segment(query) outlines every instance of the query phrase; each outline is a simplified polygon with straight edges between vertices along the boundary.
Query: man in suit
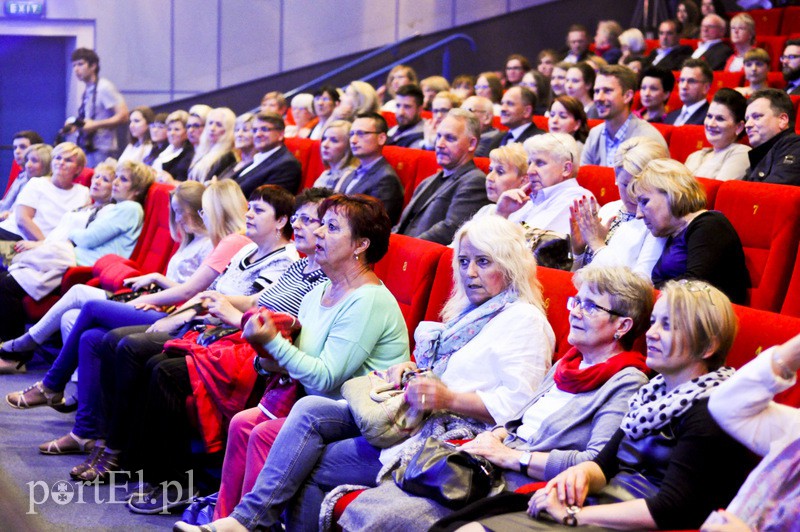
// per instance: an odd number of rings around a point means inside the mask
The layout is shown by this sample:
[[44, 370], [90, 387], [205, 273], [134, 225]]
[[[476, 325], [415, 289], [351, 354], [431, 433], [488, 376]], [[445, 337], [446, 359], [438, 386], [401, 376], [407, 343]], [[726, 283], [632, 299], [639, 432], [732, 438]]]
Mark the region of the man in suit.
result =
[[395, 94], [395, 101], [396, 105], [395, 114], [397, 121], [397, 125], [389, 130], [387, 144], [401, 147], [414, 148], [421, 148], [424, 141], [424, 124], [421, 118], [421, 112], [423, 107], [424, 95], [422, 91], [417, 85], [409, 84], [400, 87]]
[[500, 141], [496, 140], [504, 134], [493, 126], [493, 103], [487, 98], [476, 96], [471, 96], [464, 101], [461, 107], [475, 114], [479, 121], [481, 126], [481, 134], [479, 144], [475, 154], [476, 157], [488, 157], [494, 143]]
[[516, 86], [506, 91], [502, 99], [501, 104], [500, 123], [509, 130], [506, 134], [497, 138], [491, 149], [513, 143], [523, 143], [526, 139], [544, 132], [535, 125], [532, 121], [533, 114], [537, 101], [536, 95], [526, 87]]
[[697, 48], [693, 53], [691, 57], [697, 59], [702, 59], [707, 62], [711, 69], [715, 71], [723, 70], [728, 59], [733, 54], [733, 50], [725, 43], [721, 40], [725, 37], [726, 29], [726, 22], [719, 15], [711, 14], [704, 17], [701, 23], [700, 32], [700, 41]]
[[572, 64], [584, 61], [589, 58], [596, 55], [589, 50], [589, 33], [587, 28], [580, 24], [574, 24], [568, 29], [567, 40], [567, 45], [568, 49], [562, 60], [563, 62], [572, 63]]
[[671, 112], [666, 115], [664, 122], [675, 126], [686, 125], [703, 125], [709, 106], [707, 97], [713, 78], [713, 73], [708, 65], [702, 59], [689, 59], [685, 61], [680, 73], [678, 82], [679, 96], [682, 103], [682, 107]]
[[776, 89], [761, 89], [752, 95], [747, 106], [745, 127], [752, 150], [747, 154], [750, 160], [750, 169], [744, 180], [779, 184], [800, 185], [800, 136], [794, 133], [792, 117], [795, 111], [791, 99], [784, 91]]
[[480, 127], [477, 117], [471, 112], [459, 108], [451, 110], [438, 128], [435, 147], [437, 161], [443, 170], [419, 183], [393, 232], [436, 242], [446, 245], [450, 244], [458, 227], [488, 202], [485, 190], [485, 174], [475, 166], [473, 159], [480, 135]]
[[679, 22], [673, 19], [662, 21], [659, 26], [658, 35], [659, 43], [659, 47], [655, 49], [648, 55], [647, 60], [650, 66], [655, 66], [661, 69], [669, 71], [679, 70], [684, 61], [692, 55], [692, 48], [685, 45], [680, 45], [679, 29]]
[[280, 186], [292, 193], [296, 193], [299, 187], [301, 179], [301, 165], [284, 145], [284, 133], [285, 125], [281, 116], [275, 113], [268, 112], [259, 114], [254, 118], [252, 127], [253, 135], [253, 142], [256, 152], [252, 163], [233, 174], [231, 178], [238, 183], [247, 198], [259, 186], [266, 184], [272, 184]]
[[402, 209], [404, 197], [404, 189], [394, 169], [382, 155], [383, 148], [387, 140], [387, 124], [382, 115], [374, 112], [359, 113], [351, 126], [350, 134], [350, 145], [353, 156], [359, 160], [359, 166], [344, 180], [339, 189], [342, 193], [351, 194], [364, 194], [372, 196], [382, 201], [393, 223], [397, 221]]
[[784, 79], [787, 83], [785, 90], [789, 95], [800, 95], [800, 39], [792, 39], [787, 41], [781, 59], [782, 71]]

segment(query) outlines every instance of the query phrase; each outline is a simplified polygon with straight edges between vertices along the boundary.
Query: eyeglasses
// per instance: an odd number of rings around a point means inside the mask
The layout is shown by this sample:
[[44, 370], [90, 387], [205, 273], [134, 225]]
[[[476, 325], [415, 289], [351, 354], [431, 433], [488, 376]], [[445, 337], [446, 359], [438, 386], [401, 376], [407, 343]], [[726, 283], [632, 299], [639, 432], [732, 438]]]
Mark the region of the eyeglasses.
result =
[[202, 128], [205, 126], [202, 124], [188, 124], [186, 127], [186, 129], [191, 129]]
[[588, 300], [584, 301], [577, 297], [573, 296], [568, 298], [566, 307], [570, 312], [576, 308], [580, 308], [583, 314], [587, 316], [592, 316], [596, 315], [597, 311], [600, 310], [604, 311], [611, 315], [622, 317], [624, 315], [612, 309], [606, 308]]
[[504, 69], [509, 70], [523, 70], [523, 67], [521, 66], [508, 66]]
[[203, 218], [204, 216], [204, 208], [203, 210], [202, 208], [197, 210], [197, 213], [200, 218]]
[[253, 133], [257, 132], [266, 133], [277, 131], [280, 131], [280, 129], [276, 127], [260, 126], [262, 127], [253, 127], [252, 130]]
[[306, 214], [293, 214], [290, 218], [290, 223], [295, 224], [299, 220], [304, 226], [308, 226], [312, 223], [321, 224], [321, 220], [316, 218], [311, 217]]
[[784, 62], [785, 61], [792, 61], [796, 60], [800, 58], [800, 55], [794, 54], [790, 54], [788, 55], [781, 55], [780, 57], [780, 61]]
[[349, 137], [351, 138], [356, 137], [360, 139], [362, 139], [368, 135], [373, 134], [380, 134], [380, 132], [376, 131], [365, 131], [358, 130], [354, 131], [350, 131], [349, 133]]
[[477, 90], [484, 90], [489, 88], [491, 87], [487, 84], [478, 84], [473, 87]]

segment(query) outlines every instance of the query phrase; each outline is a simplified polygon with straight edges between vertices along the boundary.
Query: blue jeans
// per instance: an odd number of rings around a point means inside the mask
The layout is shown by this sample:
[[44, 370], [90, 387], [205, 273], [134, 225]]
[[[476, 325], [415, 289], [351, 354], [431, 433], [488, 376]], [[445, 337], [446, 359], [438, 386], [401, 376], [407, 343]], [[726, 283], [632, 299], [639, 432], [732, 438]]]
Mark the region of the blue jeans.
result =
[[62, 392], [78, 365], [80, 340], [84, 332], [90, 329], [102, 329], [106, 331], [125, 326], [142, 325], [150, 325], [166, 315], [160, 312], [151, 310], [145, 311], [139, 310], [128, 304], [105, 300], [94, 300], [86, 303], [82, 308], [80, 314], [55, 361], [43, 379], [43, 385], [52, 391]]
[[362, 438], [346, 403], [316, 396], [306, 396], [296, 403], [272, 446], [270, 453], [252, 491], [244, 496], [230, 516], [249, 529], [260, 527], [276, 527], [280, 521], [280, 516], [286, 505], [300, 493], [288, 516], [288, 530], [316, 530], [321, 502], [325, 492], [339, 485], [348, 483], [374, 485], [375, 477], [380, 469], [379, 450], [371, 446]]

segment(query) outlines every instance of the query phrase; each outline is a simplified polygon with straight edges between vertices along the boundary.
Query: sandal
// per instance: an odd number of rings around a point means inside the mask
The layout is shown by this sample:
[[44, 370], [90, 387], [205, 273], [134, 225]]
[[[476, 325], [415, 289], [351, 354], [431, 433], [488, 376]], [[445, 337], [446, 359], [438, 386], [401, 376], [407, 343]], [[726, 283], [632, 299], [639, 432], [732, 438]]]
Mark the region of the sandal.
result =
[[108, 481], [112, 472], [116, 472], [121, 470], [119, 463], [119, 454], [111, 454], [105, 447], [100, 453], [94, 463], [84, 471], [77, 475], [76, 480], [88, 482], [93, 482], [104, 483]]
[[79, 480], [81, 474], [93, 467], [104, 450], [104, 446], [97, 441], [89, 457], [83, 462], [70, 470], [70, 477], [75, 480]]
[[91, 452], [96, 447], [96, 440], [92, 439], [86, 439], [81, 442], [73, 432], [69, 432], [68, 434], [57, 439], [44, 443], [39, 446], [39, 450], [41, 454], [50, 455], [79, 454], [83, 454]]
[[217, 532], [217, 528], [214, 524], [196, 525], [192, 525], [183, 521], [177, 521], [173, 526], [173, 532]]
[[46, 392], [43, 385], [42, 381], [38, 381], [26, 389], [20, 392], [14, 392], [6, 396], [6, 402], [12, 407], [16, 409], [28, 409], [40, 406], [49, 406], [61, 412], [67, 406], [62, 392]]

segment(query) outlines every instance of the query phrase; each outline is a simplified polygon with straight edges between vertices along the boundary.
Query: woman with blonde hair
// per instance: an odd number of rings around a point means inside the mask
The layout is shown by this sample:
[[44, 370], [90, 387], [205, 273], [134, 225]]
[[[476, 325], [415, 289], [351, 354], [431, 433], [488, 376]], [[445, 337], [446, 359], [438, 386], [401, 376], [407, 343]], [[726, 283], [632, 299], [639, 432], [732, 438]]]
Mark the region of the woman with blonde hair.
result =
[[741, 241], [735, 230], [722, 212], [706, 210], [706, 196], [704, 188], [684, 165], [671, 159], [655, 159], [649, 163], [630, 186], [631, 193], [635, 196], [638, 208], [636, 217], [643, 219], [646, 226], [653, 236], [666, 238], [663, 252], [653, 268], [651, 278], [658, 289], [671, 279], [698, 279], [708, 282], [723, 292], [735, 303], [746, 304], [750, 282]]
[[353, 123], [343, 120], [335, 120], [328, 123], [323, 131], [320, 147], [321, 159], [328, 167], [314, 183], [314, 187], [329, 188], [335, 191], [339, 192], [342, 184], [359, 165], [359, 161], [352, 156], [349, 141], [349, 134]]
[[[393, 67], [387, 76], [386, 82], [383, 88], [383, 92], [390, 98], [381, 106], [381, 111], [392, 112], [396, 112], [395, 92], [402, 86], [408, 84], [418, 85], [418, 78], [416, 73], [413, 68], [407, 65], [398, 65]], [[378, 93], [381, 93], [380, 88]]]
[[486, 195], [491, 203], [482, 207], [473, 217], [473, 219], [496, 214], [497, 207], [496, 203], [501, 195], [508, 190], [521, 188], [527, 179], [527, 155], [521, 143], [511, 143], [504, 146], [493, 149], [489, 154], [490, 161], [489, 172], [486, 177]]
[[208, 113], [199, 144], [196, 148], [188, 174], [189, 179], [203, 183], [211, 179], [224, 169], [236, 162], [236, 157], [233, 151], [233, 131], [236, 119], [236, 115], [229, 108], [222, 107], [213, 109]]
[[20, 173], [10, 186], [0, 205], [0, 221], [6, 220], [14, 211], [19, 194], [24, 187], [32, 178], [50, 175], [51, 169], [52, 146], [46, 144], [40, 143], [29, 146], [25, 151], [23, 155], [24, 165], [24, 172]]
[[732, 46], [734, 53], [728, 58], [723, 71], [730, 72], [739, 72], [744, 70], [744, 61], [745, 54], [755, 46], [756, 36], [756, 27], [755, 22], [751, 15], [744, 13], [739, 13], [730, 20], [730, 37]]
[[187, 126], [189, 115], [186, 111], [178, 110], [169, 114], [166, 119], [167, 137], [168, 145], [158, 155], [152, 165], [157, 173], [156, 181], [167, 183], [183, 182], [187, 180], [189, 168], [194, 155], [194, 146], [189, 142]]
[[187, 138], [196, 151], [199, 147], [203, 132], [205, 128], [206, 121], [208, 114], [212, 109], [210, 106], [203, 104], [194, 104], [188, 111], [189, 116], [187, 120]]
[[424, 79], [420, 82], [420, 88], [422, 89], [424, 97], [423, 106], [423, 110], [428, 111], [432, 110], [433, 99], [440, 93], [450, 90], [450, 84], [443, 76], [431, 76]]
[[595, 199], [574, 202], [570, 210], [571, 224], [571, 241], [574, 259], [573, 270], [577, 270], [591, 263], [600, 266], [622, 265], [630, 267], [634, 272], [648, 279], [656, 262], [662, 254], [665, 238], [652, 236], [642, 220], [636, 218], [637, 206], [635, 199], [630, 195], [629, 186], [651, 160], [668, 157], [668, 150], [655, 140], [643, 137], [634, 137], [622, 143], [617, 151], [614, 168], [615, 180], [621, 199], [607, 203], [599, 208]]
[[631, 56], [640, 57], [644, 55], [646, 48], [645, 38], [642, 32], [637, 28], [629, 28], [621, 33], [619, 37], [620, 47], [622, 53], [617, 64], [625, 64], [624, 61]]
[[291, 137], [308, 138], [317, 121], [314, 112], [313, 99], [313, 95], [309, 93], [301, 93], [294, 96], [291, 101], [291, 108], [294, 124], [285, 124], [284, 137], [291, 138]]
[[252, 129], [252, 125], [255, 118], [254, 113], [246, 112], [236, 118], [234, 129], [234, 149], [239, 161], [220, 171], [217, 177], [220, 180], [234, 177], [241, 170], [252, 164], [256, 151], [253, 142], [254, 133]]
[[488, 99], [493, 103], [494, 115], [499, 117], [500, 111], [500, 104], [503, 94], [503, 88], [501, 79], [495, 72], [484, 72], [478, 75], [475, 85], [475, 94]]

